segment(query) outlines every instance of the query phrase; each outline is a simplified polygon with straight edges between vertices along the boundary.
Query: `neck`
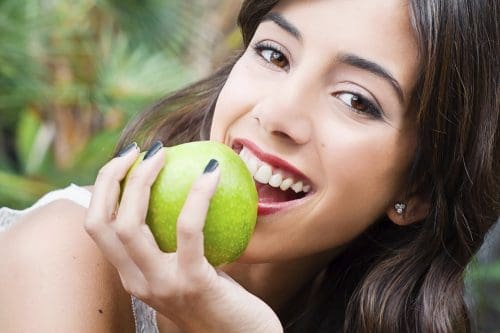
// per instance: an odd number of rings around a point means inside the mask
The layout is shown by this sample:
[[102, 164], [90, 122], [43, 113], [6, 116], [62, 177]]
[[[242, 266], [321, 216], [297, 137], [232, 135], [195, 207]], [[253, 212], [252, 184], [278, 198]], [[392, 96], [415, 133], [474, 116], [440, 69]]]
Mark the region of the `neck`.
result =
[[234, 263], [224, 266], [223, 270], [241, 285], [250, 292], [260, 298], [270, 306], [275, 311], [280, 311], [290, 298], [294, 296], [302, 287], [305, 283], [309, 282], [317, 276], [321, 271], [334, 257], [339, 251], [331, 251], [315, 255], [292, 260], [274, 263], [262, 263], [256, 264]]

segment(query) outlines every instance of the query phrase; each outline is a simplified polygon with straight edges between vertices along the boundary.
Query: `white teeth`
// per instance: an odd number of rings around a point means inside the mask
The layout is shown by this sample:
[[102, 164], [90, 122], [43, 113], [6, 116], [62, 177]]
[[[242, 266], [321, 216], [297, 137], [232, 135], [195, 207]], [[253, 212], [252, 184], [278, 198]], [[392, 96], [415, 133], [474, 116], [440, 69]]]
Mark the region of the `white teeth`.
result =
[[272, 175], [272, 169], [269, 165], [263, 164], [264, 165], [260, 166], [256, 173], [254, 175], [254, 179], [263, 184], [267, 184]]
[[297, 193], [301, 192], [303, 188], [303, 184], [302, 181], [300, 181], [296, 183], [291, 186], [292, 190], [294, 190], [295, 193]]
[[246, 163], [249, 170], [252, 176], [254, 176], [258, 169], [258, 162], [255, 158], [251, 157], [250, 156]]
[[284, 191], [288, 190], [293, 183], [293, 179], [289, 178], [288, 178], [284, 180], [280, 186], [280, 189]]
[[251, 155], [247, 149], [246, 147], [243, 147], [240, 152], [239, 155], [243, 160], [247, 160]]
[[244, 161], [252, 176], [254, 176], [257, 171], [259, 166], [258, 161], [257, 159], [253, 157], [249, 151], [244, 147], [243, 147], [239, 154], [240, 158]]
[[302, 191], [306, 193], [311, 190], [311, 185], [304, 185], [302, 181], [295, 182], [292, 178], [285, 178], [279, 170], [275, 170], [273, 175], [273, 168], [269, 165], [261, 161], [256, 157], [245, 147], [243, 147], [239, 154], [241, 159], [244, 161], [253, 177], [258, 183], [267, 184], [275, 188], [279, 187], [283, 192], [291, 188], [296, 194]]
[[281, 174], [277, 173], [277, 174], [272, 175], [270, 179], [269, 180], [269, 185], [275, 188], [278, 188], [281, 184], [283, 180], [283, 178]]

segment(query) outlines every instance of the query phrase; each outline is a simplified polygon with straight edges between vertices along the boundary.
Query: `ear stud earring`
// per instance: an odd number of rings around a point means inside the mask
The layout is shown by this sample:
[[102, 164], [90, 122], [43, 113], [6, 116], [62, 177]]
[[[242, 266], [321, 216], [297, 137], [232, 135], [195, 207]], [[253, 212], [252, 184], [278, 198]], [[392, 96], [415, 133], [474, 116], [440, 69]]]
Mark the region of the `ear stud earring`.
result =
[[398, 202], [398, 203], [395, 204], [394, 207], [395, 210], [398, 215], [403, 215], [404, 212], [406, 208], [406, 204]]

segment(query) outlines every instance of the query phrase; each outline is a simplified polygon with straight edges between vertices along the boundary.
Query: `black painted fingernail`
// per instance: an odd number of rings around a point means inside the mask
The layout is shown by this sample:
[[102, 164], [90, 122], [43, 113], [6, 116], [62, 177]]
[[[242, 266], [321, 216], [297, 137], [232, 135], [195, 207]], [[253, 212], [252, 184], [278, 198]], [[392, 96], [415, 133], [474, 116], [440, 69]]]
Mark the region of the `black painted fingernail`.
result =
[[203, 172], [204, 174], [212, 172], [217, 168], [219, 164], [217, 160], [213, 159], [211, 159], [206, 166]]
[[133, 142], [129, 144], [121, 149], [116, 156], [117, 157], [121, 157], [127, 154], [133, 150], [138, 148], [138, 146], [136, 142]]
[[156, 154], [163, 146], [163, 143], [160, 141], [155, 141], [148, 150], [143, 159], [144, 160], [146, 160], [150, 158]]

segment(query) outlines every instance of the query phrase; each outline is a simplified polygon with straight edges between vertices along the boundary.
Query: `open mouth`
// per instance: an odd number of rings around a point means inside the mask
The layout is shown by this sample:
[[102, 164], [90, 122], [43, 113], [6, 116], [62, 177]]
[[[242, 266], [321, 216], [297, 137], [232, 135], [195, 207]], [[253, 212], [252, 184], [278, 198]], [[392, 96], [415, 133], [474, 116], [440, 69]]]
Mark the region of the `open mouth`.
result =
[[302, 175], [297, 172], [285, 162], [279, 159], [260, 152], [257, 148], [248, 143], [235, 142], [232, 147], [234, 151], [238, 153], [240, 157], [246, 164], [255, 181], [259, 197], [259, 205], [269, 205], [289, 202], [302, 199], [312, 192], [312, 187], [309, 181]]

